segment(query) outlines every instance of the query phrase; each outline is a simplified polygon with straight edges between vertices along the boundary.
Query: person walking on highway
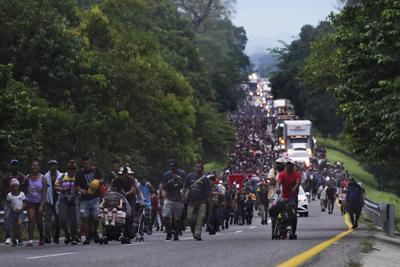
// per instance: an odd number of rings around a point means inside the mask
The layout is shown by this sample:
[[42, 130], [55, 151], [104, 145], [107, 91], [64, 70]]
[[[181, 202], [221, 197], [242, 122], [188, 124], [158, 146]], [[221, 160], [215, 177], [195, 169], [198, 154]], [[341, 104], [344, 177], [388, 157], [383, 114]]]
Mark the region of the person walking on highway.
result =
[[22, 246], [22, 240], [23, 224], [22, 226], [23, 218], [23, 211], [26, 205], [26, 197], [24, 193], [20, 189], [20, 183], [17, 179], [13, 178], [10, 183], [11, 192], [8, 193], [7, 198], [7, 204], [10, 211], [7, 219], [10, 223], [12, 231], [12, 245], [13, 247], [17, 246], [17, 238], [18, 240], [18, 244]]
[[57, 213], [58, 207], [57, 208], [58, 202], [58, 193], [55, 188], [55, 183], [57, 179], [62, 173], [57, 170], [58, 164], [56, 160], [50, 160], [48, 163], [49, 171], [44, 175], [47, 181], [47, 191], [45, 209], [45, 219], [44, 223], [45, 231], [45, 243], [51, 243], [51, 239], [53, 236], [53, 241], [57, 244], [59, 243], [60, 229], [59, 217]]
[[[163, 174], [163, 179], [161, 185], [161, 195], [165, 197], [163, 204], [162, 213], [162, 217], [167, 233], [166, 240], [170, 240], [172, 237], [172, 224], [174, 227], [174, 239], [175, 241], [179, 240], [179, 233], [181, 229], [181, 218], [184, 207], [182, 192], [184, 185], [186, 175], [185, 171], [178, 168], [178, 164], [176, 160], [171, 160], [169, 163], [169, 170]], [[174, 217], [175, 221], [172, 221]]]
[[59, 176], [55, 183], [55, 188], [59, 193], [59, 214], [60, 224], [64, 232], [65, 236], [64, 243], [66, 244], [77, 245], [77, 220], [76, 207], [78, 203], [78, 198], [76, 189], [75, 184], [75, 178], [78, 166], [74, 160], [70, 160], [67, 165], [67, 172]]
[[337, 190], [333, 183], [329, 183], [327, 188], [326, 190], [328, 205], [328, 214], [332, 214], [333, 212], [335, 202], [337, 195]]
[[203, 163], [199, 161], [195, 165], [194, 172], [190, 173], [186, 178], [185, 184], [184, 186], [185, 190], [188, 190], [188, 205], [187, 218], [190, 223], [192, 233], [195, 240], [201, 241], [201, 235], [202, 227], [204, 223], [206, 215], [207, 203], [210, 199], [211, 185], [209, 178], [203, 174], [204, 168]]
[[346, 198], [346, 202], [351, 222], [353, 226], [353, 230], [358, 228], [358, 222], [361, 212], [363, 206], [365, 190], [356, 182], [354, 178], [351, 178], [348, 186]]
[[321, 212], [325, 212], [327, 207], [327, 191], [326, 193], [327, 187], [324, 181], [322, 181], [321, 185], [319, 187], [317, 192], [317, 196], [320, 201]]
[[[25, 176], [20, 172], [19, 171], [19, 161], [16, 159], [14, 159], [10, 161], [10, 172], [6, 174], [3, 178], [2, 183], [2, 188], [0, 198], [2, 202], [2, 206], [4, 211], [4, 222], [3, 226], [5, 234], [5, 242], [3, 242], [7, 245], [11, 244], [11, 225], [9, 219], [8, 221], [10, 210], [7, 203], [7, 196], [11, 191], [10, 183], [12, 179], [17, 179], [21, 186], [25, 180]], [[24, 188], [20, 189], [24, 190]]]
[[257, 192], [256, 198], [257, 196], [257, 205], [258, 209], [261, 219], [261, 225], [268, 224], [268, 209], [269, 203], [268, 194], [269, 190], [268, 186], [266, 182], [262, 182], [257, 189], [256, 194]]
[[[292, 159], [288, 159], [286, 164], [285, 171], [281, 172], [278, 177], [277, 186], [278, 190], [277, 191], [278, 194], [282, 193], [281, 198], [289, 201], [292, 208], [293, 208], [295, 217], [293, 216], [291, 225], [292, 231], [290, 239], [297, 239], [296, 231], [297, 229], [297, 216], [298, 196], [299, 189], [301, 182], [301, 176], [300, 172], [295, 170], [295, 163]], [[282, 185], [282, 190], [279, 189]]]
[[80, 206], [81, 226], [83, 231], [86, 236], [86, 240], [82, 243], [86, 245], [90, 244], [90, 240], [93, 238], [96, 244], [100, 240], [98, 235], [97, 230], [99, 223], [98, 216], [100, 212], [100, 191], [99, 189], [100, 185], [103, 181], [102, 176], [100, 170], [93, 166], [91, 164], [90, 160], [88, 156], [83, 156], [81, 159], [81, 169], [77, 172], [75, 180], [75, 185], [77, 189], [80, 193]]
[[39, 233], [39, 246], [44, 246], [43, 231], [43, 213], [46, 200], [47, 188], [47, 181], [45, 177], [40, 173], [40, 166], [38, 161], [33, 161], [31, 167], [31, 174], [27, 176], [24, 183], [27, 189], [26, 198], [27, 203], [28, 223], [28, 228], [29, 240], [26, 246], [33, 246], [33, 241], [34, 227], [36, 223]]

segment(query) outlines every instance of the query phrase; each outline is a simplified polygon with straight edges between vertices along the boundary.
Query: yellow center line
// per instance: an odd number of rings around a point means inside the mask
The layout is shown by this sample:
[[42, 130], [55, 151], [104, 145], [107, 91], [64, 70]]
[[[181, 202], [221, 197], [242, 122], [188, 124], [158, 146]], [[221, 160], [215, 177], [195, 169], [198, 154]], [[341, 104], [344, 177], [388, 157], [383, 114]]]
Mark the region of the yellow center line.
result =
[[301, 265], [327, 248], [344, 237], [353, 232], [352, 228], [352, 224], [351, 224], [349, 215], [346, 213], [344, 217], [345, 218], [345, 222], [348, 227], [348, 230], [341, 233], [330, 239], [325, 241], [306, 251], [280, 264], [276, 266], [279, 267], [293, 267]]

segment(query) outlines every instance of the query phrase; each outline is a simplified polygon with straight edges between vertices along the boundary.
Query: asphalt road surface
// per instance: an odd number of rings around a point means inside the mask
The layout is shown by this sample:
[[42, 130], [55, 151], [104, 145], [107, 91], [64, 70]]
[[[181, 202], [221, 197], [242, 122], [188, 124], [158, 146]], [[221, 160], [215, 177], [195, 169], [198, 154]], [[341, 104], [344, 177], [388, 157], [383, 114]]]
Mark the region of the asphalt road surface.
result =
[[[216, 266], [220, 267], [251, 266], [275, 266], [347, 230], [347, 226], [337, 207], [332, 216], [321, 212], [317, 201], [312, 201], [310, 209], [310, 214], [308, 218], [299, 217], [298, 224], [298, 240], [271, 240], [271, 227], [260, 225], [260, 218], [256, 216], [252, 226], [234, 226], [213, 236], [203, 233], [203, 241], [194, 241], [190, 233], [186, 231], [179, 241], [165, 241], [165, 234], [156, 231], [150, 236], [145, 236], [145, 242], [123, 245], [114, 241], [106, 245], [94, 245], [84, 246], [80, 243], [76, 246], [56, 245], [51, 245], [28, 247], [18, 247], [14, 248], [4, 245], [0, 245], [0, 266], [4, 267], [9, 266], [55, 266], [59, 267], [66, 266], [97, 266], [180, 266], [209, 267]], [[362, 230], [357, 233], [352, 233], [312, 258], [303, 265], [312, 266], [347, 266], [352, 263], [359, 261], [359, 249]]]

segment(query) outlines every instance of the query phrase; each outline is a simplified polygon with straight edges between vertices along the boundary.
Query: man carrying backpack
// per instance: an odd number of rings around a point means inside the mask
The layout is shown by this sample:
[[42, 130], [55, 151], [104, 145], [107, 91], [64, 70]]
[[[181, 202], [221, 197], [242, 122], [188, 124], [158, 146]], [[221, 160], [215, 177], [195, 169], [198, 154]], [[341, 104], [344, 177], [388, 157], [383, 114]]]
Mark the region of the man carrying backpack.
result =
[[361, 212], [363, 206], [364, 198], [364, 194], [365, 192], [363, 188], [356, 182], [354, 178], [351, 178], [350, 181], [347, 191], [346, 200], [346, 202], [352, 225], [353, 225], [352, 229], [356, 229], [358, 226], [358, 222]]
[[201, 233], [204, 222], [206, 215], [207, 203], [210, 199], [211, 185], [210, 181], [206, 175], [203, 175], [204, 167], [202, 162], [197, 162], [195, 165], [194, 172], [189, 174], [186, 178], [184, 189], [188, 192], [187, 200], [188, 204], [187, 219], [190, 224], [194, 239], [200, 241], [201, 241]]

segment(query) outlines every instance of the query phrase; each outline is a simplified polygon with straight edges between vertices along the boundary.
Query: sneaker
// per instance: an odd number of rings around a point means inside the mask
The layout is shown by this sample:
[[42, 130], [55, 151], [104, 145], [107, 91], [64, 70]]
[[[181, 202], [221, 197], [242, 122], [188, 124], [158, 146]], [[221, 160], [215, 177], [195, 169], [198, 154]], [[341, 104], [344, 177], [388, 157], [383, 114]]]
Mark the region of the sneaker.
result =
[[173, 240], [175, 241], [179, 241], [179, 236], [178, 235], [174, 235], [174, 239]]
[[10, 245], [12, 240], [10, 239], [12, 238], [7, 238], [4, 243], [7, 245]]
[[44, 241], [43, 240], [39, 240], [38, 246], [44, 246]]
[[100, 239], [100, 238], [97, 232], [95, 234], [94, 232], [93, 239], [96, 244], [99, 243]]
[[86, 240], [81, 243], [84, 245], [90, 245], [90, 239], [86, 239]]
[[12, 247], [16, 247], [17, 246], [17, 242], [14, 238], [12, 241]]
[[73, 240], [72, 242], [71, 240], [71, 245], [77, 245], [77, 241]]
[[66, 236], [64, 240], [64, 244], [67, 245], [71, 242], [70, 237]]
[[33, 241], [31, 240], [29, 240], [26, 245], [27, 246], [33, 246]]
[[109, 225], [109, 221], [107, 220], [105, 220], [105, 225], [108, 226]]
[[21, 246], [23, 245], [23, 241], [22, 240], [18, 240], [18, 245]]
[[116, 225], [115, 221], [112, 221], [111, 224], [111, 226], [115, 226]]
[[202, 240], [201, 236], [198, 236], [194, 235], [194, 239], [198, 241], [201, 241]]
[[51, 239], [46, 237], [45, 237], [44, 241], [46, 244], [50, 244], [51, 243]]
[[171, 233], [167, 233], [166, 240], [171, 240], [172, 236], [172, 234]]

